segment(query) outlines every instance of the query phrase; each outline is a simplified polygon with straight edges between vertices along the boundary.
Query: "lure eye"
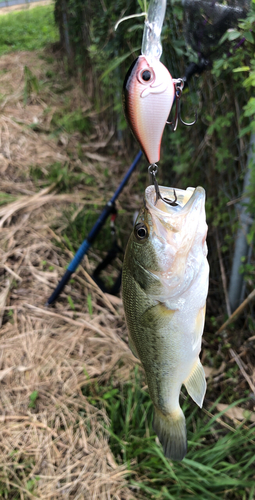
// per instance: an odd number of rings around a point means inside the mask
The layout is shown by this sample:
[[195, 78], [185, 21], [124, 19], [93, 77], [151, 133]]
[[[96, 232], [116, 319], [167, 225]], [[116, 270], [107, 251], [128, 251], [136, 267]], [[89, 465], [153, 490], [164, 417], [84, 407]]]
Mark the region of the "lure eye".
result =
[[143, 84], [146, 84], [150, 82], [154, 81], [155, 77], [154, 71], [150, 68], [151, 69], [143, 69], [139, 72], [138, 73], [137, 77], [139, 82]]
[[151, 72], [147, 70], [146, 70], [142, 72], [141, 76], [143, 80], [147, 82], [148, 81], [151, 79]]
[[146, 239], [147, 239], [148, 235], [148, 230], [145, 224], [141, 223], [138, 223], [135, 227], [135, 234], [136, 238], [140, 241]]

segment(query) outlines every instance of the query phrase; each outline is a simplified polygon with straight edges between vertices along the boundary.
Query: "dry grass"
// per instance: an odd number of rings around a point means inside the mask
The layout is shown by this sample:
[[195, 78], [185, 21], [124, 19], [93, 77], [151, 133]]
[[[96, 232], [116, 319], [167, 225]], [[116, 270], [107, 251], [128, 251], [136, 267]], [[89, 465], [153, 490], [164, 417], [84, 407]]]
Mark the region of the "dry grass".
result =
[[[127, 380], [134, 365], [134, 359], [127, 346], [121, 299], [103, 295], [88, 277], [86, 265], [79, 271], [72, 285], [68, 285], [59, 302], [50, 310], [44, 306], [70, 258], [70, 252], [61, 250], [55, 243], [62, 238], [51, 226], [58, 227], [63, 209], [70, 203], [76, 203], [78, 211], [84, 204], [84, 193], [58, 194], [54, 185], [38, 190], [28, 174], [31, 164], [47, 170], [53, 162], [70, 162], [70, 148], [75, 152], [75, 146], [80, 137], [76, 134], [66, 135], [65, 140], [51, 139], [47, 133], [52, 113], [45, 115], [44, 110], [48, 106], [55, 110], [62, 105], [63, 98], [46, 89], [40, 95], [31, 95], [27, 106], [23, 105], [24, 66], [28, 65], [38, 79], [43, 78], [42, 67], [45, 62], [34, 53], [22, 53], [4, 56], [0, 59], [1, 91], [5, 96], [1, 103], [0, 126], [0, 191], [14, 196], [10, 203], [4, 203], [0, 209], [0, 299], [1, 313], [0, 418], [0, 497], [27, 499], [123, 499], [135, 498], [125, 484], [126, 467], [117, 466], [108, 444], [107, 415], [90, 404], [81, 390], [91, 377], [103, 381], [108, 380], [114, 372], [118, 379]], [[98, 127], [95, 120], [95, 135], [82, 144], [89, 160], [83, 164], [74, 153], [72, 161], [84, 171], [96, 175], [97, 150], [110, 141], [109, 131]], [[93, 194], [100, 205], [106, 201], [100, 193], [100, 178], [97, 187], [88, 187], [88, 200]], [[82, 93], [75, 88], [67, 92], [75, 104], [80, 103]], [[89, 291], [92, 297], [93, 315], [87, 313], [86, 298]], [[45, 131], [36, 132], [27, 126], [36, 121]], [[76, 311], [68, 305], [67, 296], [71, 291]], [[119, 162], [111, 161], [113, 171], [119, 168]], [[84, 108], [90, 104], [83, 102]]]

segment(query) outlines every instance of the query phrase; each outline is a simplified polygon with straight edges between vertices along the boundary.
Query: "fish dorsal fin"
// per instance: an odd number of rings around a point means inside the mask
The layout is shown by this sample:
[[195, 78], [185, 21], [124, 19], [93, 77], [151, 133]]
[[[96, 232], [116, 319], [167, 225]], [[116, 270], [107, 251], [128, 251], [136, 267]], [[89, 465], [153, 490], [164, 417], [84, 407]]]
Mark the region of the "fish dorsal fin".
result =
[[204, 370], [201, 363], [199, 357], [194, 366], [192, 371], [189, 376], [184, 382], [184, 384], [188, 392], [191, 397], [200, 408], [202, 408], [204, 398], [206, 390], [206, 383]]

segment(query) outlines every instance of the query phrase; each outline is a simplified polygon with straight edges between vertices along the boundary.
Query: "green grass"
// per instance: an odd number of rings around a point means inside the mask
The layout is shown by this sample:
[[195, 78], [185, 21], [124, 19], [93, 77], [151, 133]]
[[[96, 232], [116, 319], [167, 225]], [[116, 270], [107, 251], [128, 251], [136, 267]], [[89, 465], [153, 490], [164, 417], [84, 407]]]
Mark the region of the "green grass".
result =
[[67, 110], [63, 109], [61, 114], [59, 111], [55, 113], [52, 118], [52, 126], [58, 131], [65, 131], [68, 133], [79, 132], [83, 134], [89, 135], [92, 131], [90, 117], [84, 116], [84, 112], [80, 109], [73, 110], [68, 112]]
[[10, 203], [16, 200], [17, 198], [17, 196], [12, 195], [8, 193], [2, 192], [0, 190], [0, 206], [5, 204]]
[[253, 500], [255, 487], [255, 459], [254, 448], [255, 430], [241, 426], [228, 430], [217, 422], [216, 417], [221, 416], [216, 410], [208, 408], [215, 416], [208, 416], [191, 402], [189, 398], [182, 404], [186, 418], [188, 437], [188, 454], [182, 462], [171, 462], [164, 457], [161, 447], [155, 441], [155, 435], [152, 429], [153, 410], [151, 401], [146, 391], [141, 389], [142, 381], [136, 374], [136, 380], [121, 386], [100, 387], [96, 384], [92, 384], [86, 387], [85, 393], [93, 404], [99, 407], [104, 406], [111, 420], [110, 433], [110, 445], [116, 459], [119, 463], [126, 463], [128, 468], [132, 473], [129, 478], [130, 487], [137, 488], [134, 498], [144, 498], [162, 500], [194, 499], [199, 500]]
[[58, 40], [59, 36], [58, 30], [54, 23], [53, 5], [49, 5], [47, 6], [37, 7], [24, 11], [14, 12], [0, 16], [0, 55], [13, 51], [34, 50], [42, 48], [48, 43], [54, 42]]

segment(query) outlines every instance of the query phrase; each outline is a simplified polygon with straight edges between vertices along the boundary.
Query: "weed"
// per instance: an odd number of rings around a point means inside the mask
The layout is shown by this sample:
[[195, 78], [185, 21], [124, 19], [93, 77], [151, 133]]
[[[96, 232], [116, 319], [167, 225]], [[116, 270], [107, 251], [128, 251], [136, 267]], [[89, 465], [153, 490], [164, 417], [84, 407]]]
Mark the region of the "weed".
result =
[[36, 401], [38, 397], [39, 393], [36, 390], [32, 392], [29, 397], [30, 401], [30, 402], [28, 406], [30, 408], [35, 408], [36, 406]]
[[91, 317], [93, 316], [93, 312], [92, 299], [91, 294], [88, 294], [87, 296], [87, 300], [88, 310]]
[[38, 476], [34, 477], [36, 478], [31, 479], [26, 483], [26, 487], [29, 492], [33, 492], [34, 488], [39, 480], [40, 480], [40, 477]]
[[75, 310], [75, 306], [73, 301], [70, 295], [68, 295], [67, 300], [68, 298], [68, 302], [72, 310]]
[[[67, 224], [64, 237], [70, 250], [72, 246], [72, 248], [77, 250], [82, 242], [88, 235], [88, 234], [96, 222], [100, 213], [102, 209], [98, 210], [94, 209], [90, 207], [84, 207], [78, 214], [74, 220], [72, 216], [76, 208], [71, 206], [71, 210], [67, 211], [67, 209], [63, 214]], [[107, 250], [111, 247], [112, 243], [110, 224], [107, 222], [97, 236], [96, 241], [96, 247], [100, 252]]]
[[24, 103], [26, 106], [29, 97], [30, 97], [32, 93], [38, 94], [39, 90], [39, 82], [37, 78], [27, 66], [25, 66], [24, 69], [24, 77], [25, 81], [24, 90]]
[[83, 134], [89, 134], [91, 131], [91, 122], [89, 117], [85, 116], [81, 109], [77, 109], [69, 112], [62, 111], [64, 112], [58, 112], [60, 111], [55, 112], [52, 118], [52, 125], [57, 129], [71, 133], [77, 131]]
[[17, 197], [12, 195], [8, 193], [0, 192], [0, 206], [5, 204], [10, 203], [16, 200], [17, 198]]
[[147, 392], [140, 387], [144, 384], [143, 378], [136, 370], [135, 377], [135, 382], [130, 382], [118, 387], [112, 385], [105, 387], [90, 383], [84, 390], [91, 403], [99, 407], [105, 407], [111, 422], [109, 430], [110, 436], [110, 445], [115, 457], [119, 463], [127, 462], [131, 473], [129, 480], [131, 486], [135, 486], [145, 494], [145, 498], [164, 499], [183, 499], [196, 498], [196, 500], [214, 500], [225, 499], [238, 500], [243, 499], [248, 500], [253, 498], [255, 473], [254, 466], [255, 461], [254, 450], [254, 430], [241, 425], [237, 428], [232, 428], [228, 431], [217, 423], [218, 418], [222, 417], [222, 413], [209, 417], [187, 398], [183, 405], [186, 418], [188, 437], [188, 455], [182, 462], [171, 462], [164, 457], [161, 446], [157, 444], [152, 427], [153, 412], [152, 404]]
[[63, 239], [64, 239], [67, 246], [72, 253], [76, 253], [75, 252], [74, 248], [70, 240], [66, 234], [63, 235]]
[[56, 74], [55, 73], [53, 70], [47, 70], [45, 74], [47, 78], [51, 78], [55, 77]]
[[0, 55], [13, 51], [20, 50], [34, 50], [42, 48], [48, 43], [54, 42], [58, 40], [58, 31], [54, 23], [53, 6], [49, 5], [50, 6], [36, 7], [30, 10], [10, 13], [6, 15], [0, 16]]
[[47, 172], [43, 171], [40, 167], [36, 166], [30, 166], [30, 176], [34, 181], [37, 185], [45, 187], [54, 183], [55, 183], [59, 193], [71, 192], [74, 187], [83, 184], [88, 185], [92, 185], [96, 182], [93, 177], [80, 172], [79, 171], [71, 170], [68, 163], [63, 164], [60, 162], [55, 162], [47, 167]]

